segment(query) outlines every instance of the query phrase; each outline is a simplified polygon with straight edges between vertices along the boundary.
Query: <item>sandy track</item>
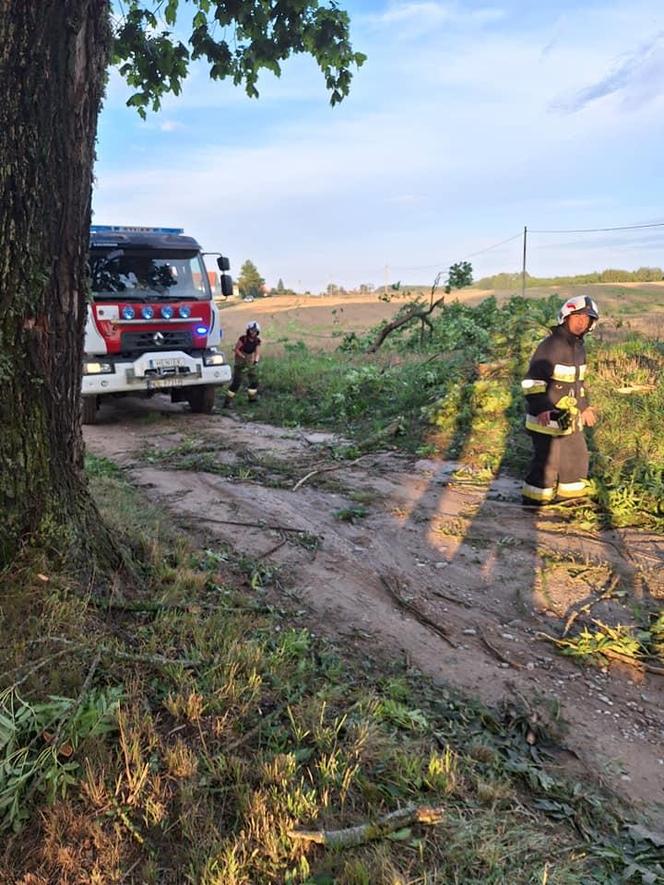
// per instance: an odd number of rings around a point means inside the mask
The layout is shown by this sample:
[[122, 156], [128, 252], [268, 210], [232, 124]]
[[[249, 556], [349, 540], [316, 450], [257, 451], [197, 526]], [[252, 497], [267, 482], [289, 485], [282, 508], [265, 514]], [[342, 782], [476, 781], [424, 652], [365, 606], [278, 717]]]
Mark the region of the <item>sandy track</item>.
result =
[[[618, 597], [593, 606], [591, 615], [611, 623], [630, 623], [634, 602], [656, 608], [664, 598], [664, 539], [631, 532], [613, 532], [597, 537], [569, 533], [559, 518], [528, 513], [515, 503], [517, 483], [501, 477], [488, 489], [458, 485], [453, 478], [454, 465], [431, 461], [413, 461], [394, 454], [370, 456], [357, 465], [327, 474], [324, 486], [311, 482], [294, 492], [291, 486], [315, 465], [329, 462], [325, 436], [244, 423], [234, 416], [194, 417], [158, 398], [149, 402], [122, 400], [117, 408], [104, 407], [99, 425], [85, 429], [88, 449], [121, 463], [150, 499], [163, 505], [182, 526], [192, 525], [254, 557], [266, 555], [287, 573], [290, 591], [311, 614], [312, 627], [367, 649], [402, 656], [427, 675], [493, 703], [510, 696], [522, 696], [535, 704], [556, 703], [569, 726], [567, 745], [585, 767], [623, 795], [646, 806], [655, 817], [664, 818], [664, 678], [617, 665], [607, 670], [581, 668], [559, 655], [540, 634], [559, 635], [566, 620], [581, 605], [594, 600], [613, 579]], [[201, 442], [220, 465], [246, 464], [248, 456], [268, 471], [268, 484], [179, 468], [177, 448], [184, 438]], [[290, 540], [274, 549], [283, 536], [275, 532], [223, 524], [213, 519], [303, 528], [321, 537], [318, 551], [308, 550]], [[357, 507], [358, 493], [368, 513], [349, 524], [334, 515], [344, 508]], [[148, 450], [176, 449], [169, 461], [156, 465], [145, 462]]]

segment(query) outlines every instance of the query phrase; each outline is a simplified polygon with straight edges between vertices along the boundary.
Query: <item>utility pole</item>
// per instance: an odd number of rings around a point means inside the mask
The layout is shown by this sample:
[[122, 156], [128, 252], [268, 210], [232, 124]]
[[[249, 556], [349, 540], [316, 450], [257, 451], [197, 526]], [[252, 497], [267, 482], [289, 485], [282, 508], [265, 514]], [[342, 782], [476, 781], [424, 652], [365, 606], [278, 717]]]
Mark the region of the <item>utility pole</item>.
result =
[[386, 299], [387, 296], [387, 290], [388, 274], [389, 268], [387, 264], [384, 267], [384, 281], [383, 294]]
[[522, 276], [522, 297], [526, 298], [525, 297], [526, 289], [526, 273], [527, 251], [527, 226], [524, 226], [523, 237], [523, 253]]

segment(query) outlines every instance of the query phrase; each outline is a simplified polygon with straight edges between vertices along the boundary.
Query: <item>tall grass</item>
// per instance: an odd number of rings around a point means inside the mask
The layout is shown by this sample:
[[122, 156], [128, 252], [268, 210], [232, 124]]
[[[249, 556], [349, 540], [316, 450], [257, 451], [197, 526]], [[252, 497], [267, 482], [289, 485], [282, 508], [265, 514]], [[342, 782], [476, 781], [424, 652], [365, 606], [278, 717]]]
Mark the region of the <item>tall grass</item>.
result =
[[601, 499], [616, 525], [626, 525], [641, 521], [664, 525], [664, 436], [661, 431], [664, 421], [664, 347], [659, 343], [636, 339], [623, 344], [598, 346], [591, 357], [596, 380], [593, 385], [593, 395], [601, 420], [590, 436], [593, 469], [599, 481]]
[[[408, 450], [457, 459], [485, 479], [500, 470], [522, 473], [530, 456], [530, 444], [523, 428], [524, 403], [519, 386], [536, 343], [545, 336], [559, 300], [553, 297], [545, 301], [514, 298], [500, 307], [492, 298], [475, 307], [452, 303], [439, 312], [432, 330], [407, 329], [389, 339], [389, 343], [375, 356], [364, 352], [373, 332], [361, 339], [351, 335], [336, 353], [311, 352], [302, 342], [287, 345], [284, 355], [262, 363], [262, 398], [252, 415], [281, 425], [319, 427], [338, 432], [360, 442], [381, 438], [380, 431], [389, 428], [396, 444]], [[664, 345], [639, 336], [618, 345], [588, 339], [590, 372], [588, 386], [601, 420], [588, 435], [601, 506], [615, 525], [640, 524], [663, 525], [664, 515], [664, 434], [660, 433], [664, 415]]]

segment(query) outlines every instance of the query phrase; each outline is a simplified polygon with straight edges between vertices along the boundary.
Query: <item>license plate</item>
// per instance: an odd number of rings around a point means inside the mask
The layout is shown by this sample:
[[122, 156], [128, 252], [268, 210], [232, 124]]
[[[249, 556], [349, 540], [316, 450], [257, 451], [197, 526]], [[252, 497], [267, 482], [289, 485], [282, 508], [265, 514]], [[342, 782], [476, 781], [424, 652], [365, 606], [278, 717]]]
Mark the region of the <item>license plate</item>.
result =
[[161, 379], [148, 379], [148, 389], [159, 389], [177, 387], [183, 386], [183, 378], [176, 376], [171, 376]]
[[158, 358], [151, 361], [156, 368], [168, 368], [184, 366], [185, 362], [182, 358], [166, 358], [160, 359]]

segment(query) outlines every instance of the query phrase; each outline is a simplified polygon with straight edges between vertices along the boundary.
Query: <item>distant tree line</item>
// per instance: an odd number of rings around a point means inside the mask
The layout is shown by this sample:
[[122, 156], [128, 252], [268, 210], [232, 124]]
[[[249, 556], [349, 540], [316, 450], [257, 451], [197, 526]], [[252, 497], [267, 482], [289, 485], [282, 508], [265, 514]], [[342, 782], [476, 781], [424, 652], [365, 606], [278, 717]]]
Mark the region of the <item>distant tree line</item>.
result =
[[[611, 268], [584, 274], [566, 276], [544, 277], [536, 277], [526, 274], [526, 287], [577, 285], [600, 283], [643, 282], [658, 282], [664, 280], [664, 271], [659, 267], [642, 267], [633, 271]], [[476, 286], [480, 288], [491, 289], [510, 289], [521, 285], [522, 276], [520, 272], [513, 273], [501, 273], [485, 277], [477, 281]]]

